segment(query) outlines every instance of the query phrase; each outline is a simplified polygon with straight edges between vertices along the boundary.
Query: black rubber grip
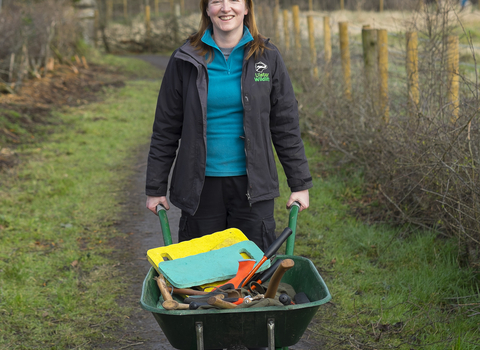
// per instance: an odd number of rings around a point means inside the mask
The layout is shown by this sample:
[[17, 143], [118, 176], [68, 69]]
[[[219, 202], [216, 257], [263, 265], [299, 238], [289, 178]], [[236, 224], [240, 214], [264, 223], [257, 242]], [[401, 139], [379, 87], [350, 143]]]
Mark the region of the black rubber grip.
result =
[[289, 296], [286, 294], [281, 294], [279, 297], [279, 301], [284, 305], [291, 305], [291, 300], [290, 296]]
[[284, 230], [278, 238], [269, 246], [265, 252], [264, 256], [268, 257], [266, 258], [271, 258], [277, 251], [287, 238], [292, 234], [292, 230], [288, 227], [284, 229]]
[[266, 281], [271, 278], [274, 273], [280, 264], [283, 260], [281, 259], [279, 259], [271, 266], [266, 270], [259, 274], [258, 277], [253, 278], [252, 280], [256, 281], [260, 280], [261, 282], [259, 283], [262, 283]]
[[294, 297], [294, 302], [297, 304], [302, 304], [309, 303], [310, 301], [307, 296], [304, 292], [298, 292]]

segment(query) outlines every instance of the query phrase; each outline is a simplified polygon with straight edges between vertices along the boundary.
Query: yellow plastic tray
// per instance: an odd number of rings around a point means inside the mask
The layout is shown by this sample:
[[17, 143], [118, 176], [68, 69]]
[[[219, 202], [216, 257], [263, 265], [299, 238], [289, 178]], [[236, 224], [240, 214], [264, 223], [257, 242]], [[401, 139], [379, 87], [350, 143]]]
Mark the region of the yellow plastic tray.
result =
[[[237, 243], [248, 240], [248, 238], [239, 229], [231, 228], [226, 230], [217, 232], [212, 234], [175, 244], [172, 244], [168, 246], [151, 249], [147, 251], [147, 258], [151, 265], [160, 273], [158, 266], [158, 264], [166, 260], [172, 260], [210, 251], [230, 246]], [[246, 254], [242, 252], [242, 256], [246, 259], [251, 258]]]

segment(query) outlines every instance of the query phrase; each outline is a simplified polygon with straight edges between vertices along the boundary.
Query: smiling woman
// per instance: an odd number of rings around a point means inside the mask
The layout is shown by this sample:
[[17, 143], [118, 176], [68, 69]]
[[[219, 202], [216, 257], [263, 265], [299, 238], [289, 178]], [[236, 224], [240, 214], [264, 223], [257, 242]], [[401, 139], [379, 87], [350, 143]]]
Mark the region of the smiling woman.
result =
[[183, 211], [179, 227], [179, 240], [183, 241], [231, 228], [238, 228], [262, 249], [268, 248], [275, 239], [274, 198], [279, 196], [279, 184], [272, 142], [286, 174], [291, 193], [287, 206], [299, 201], [302, 210], [309, 207], [308, 189], [312, 187], [312, 181], [299, 128], [297, 103], [285, 65], [276, 47], [260, 34], [256, 25], [253, 0], [201, 0], [200, 5], [202, 16], [198, 32], [191, 36], [187, 42], [172, 54], [163, 79], [158, 99], [148, 161], [146, 186], [147, 208], [156, 214], [157, 204], [170, 208], [166, 198], [170, 170], [175, 163], [170, 185], [170, 201]]
[[248, 9], [244, 0], [210, 0], [206, 12], [208, 16], [209, 16], [213, 26], [213, 34], [215, 42], [221, 47], [226, 48], [230, 48], [236, 46], [242, 37], [243, 35], [243, 24], [244, 16], [248, 14]]

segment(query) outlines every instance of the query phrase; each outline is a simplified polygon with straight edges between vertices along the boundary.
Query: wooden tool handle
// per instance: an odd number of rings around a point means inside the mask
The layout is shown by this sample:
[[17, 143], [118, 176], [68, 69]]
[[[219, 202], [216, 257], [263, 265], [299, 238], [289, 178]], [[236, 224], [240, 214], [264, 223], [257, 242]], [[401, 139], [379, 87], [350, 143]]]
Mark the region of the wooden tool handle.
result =
[[236, 308], [237, 305], [233, 304], [217, 298], [214, 295], [207, 300], [208, 304], [224, 309], [229, 309]]
[[163, 302], [162, 305], [166, 310], [187, 310], [189, 309], [189, 305], [187, 304], [180, 303], [174, 300], [167, 300]]
[[159, 275], [158, 277], [155, 277], [155, 279], [159, 288], [161, 293], [164, 300], [165, 301], [169, 300], [173, 300], [173, 299], [169, 292], [168, 292], [164, 277], [163, 275]]
[[171, 292], [173, 288], [173, 292], [174, 294], [191, 295], [205, 295], [209, 293], [209, 292], [202, 291], [198, 290], [190, 289], [174, 288], [170, 286], [167, 286], [167, 290]]
[[286, 259], [282, 261], [282, 262], [274, 273], [269, 283], [268, 288], [265, 294], [265, 298], [274, 298], [276, 294], [279, 284], [285, 272], [294, 266], [294, 261], [291, 259]]

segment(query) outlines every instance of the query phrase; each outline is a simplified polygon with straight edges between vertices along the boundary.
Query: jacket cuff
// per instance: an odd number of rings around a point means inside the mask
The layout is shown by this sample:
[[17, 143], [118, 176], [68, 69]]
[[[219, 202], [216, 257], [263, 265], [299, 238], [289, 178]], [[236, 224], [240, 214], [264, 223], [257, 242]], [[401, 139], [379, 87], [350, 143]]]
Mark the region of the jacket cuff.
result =
[[310, 178], [302, 179], [291, 179], [287, 180], [288, 185], [290, 188], [292, 192], [296, 192], [312, 188], [313, 186], [312, 177], [308, 177]]
[[147, 184], [145, 192], [147, 196], [153, 196], [157, 197], [166, 196], [167, 190], [166, 186], [162, 186], [158, 187], [154, 186], [148, 186]]

